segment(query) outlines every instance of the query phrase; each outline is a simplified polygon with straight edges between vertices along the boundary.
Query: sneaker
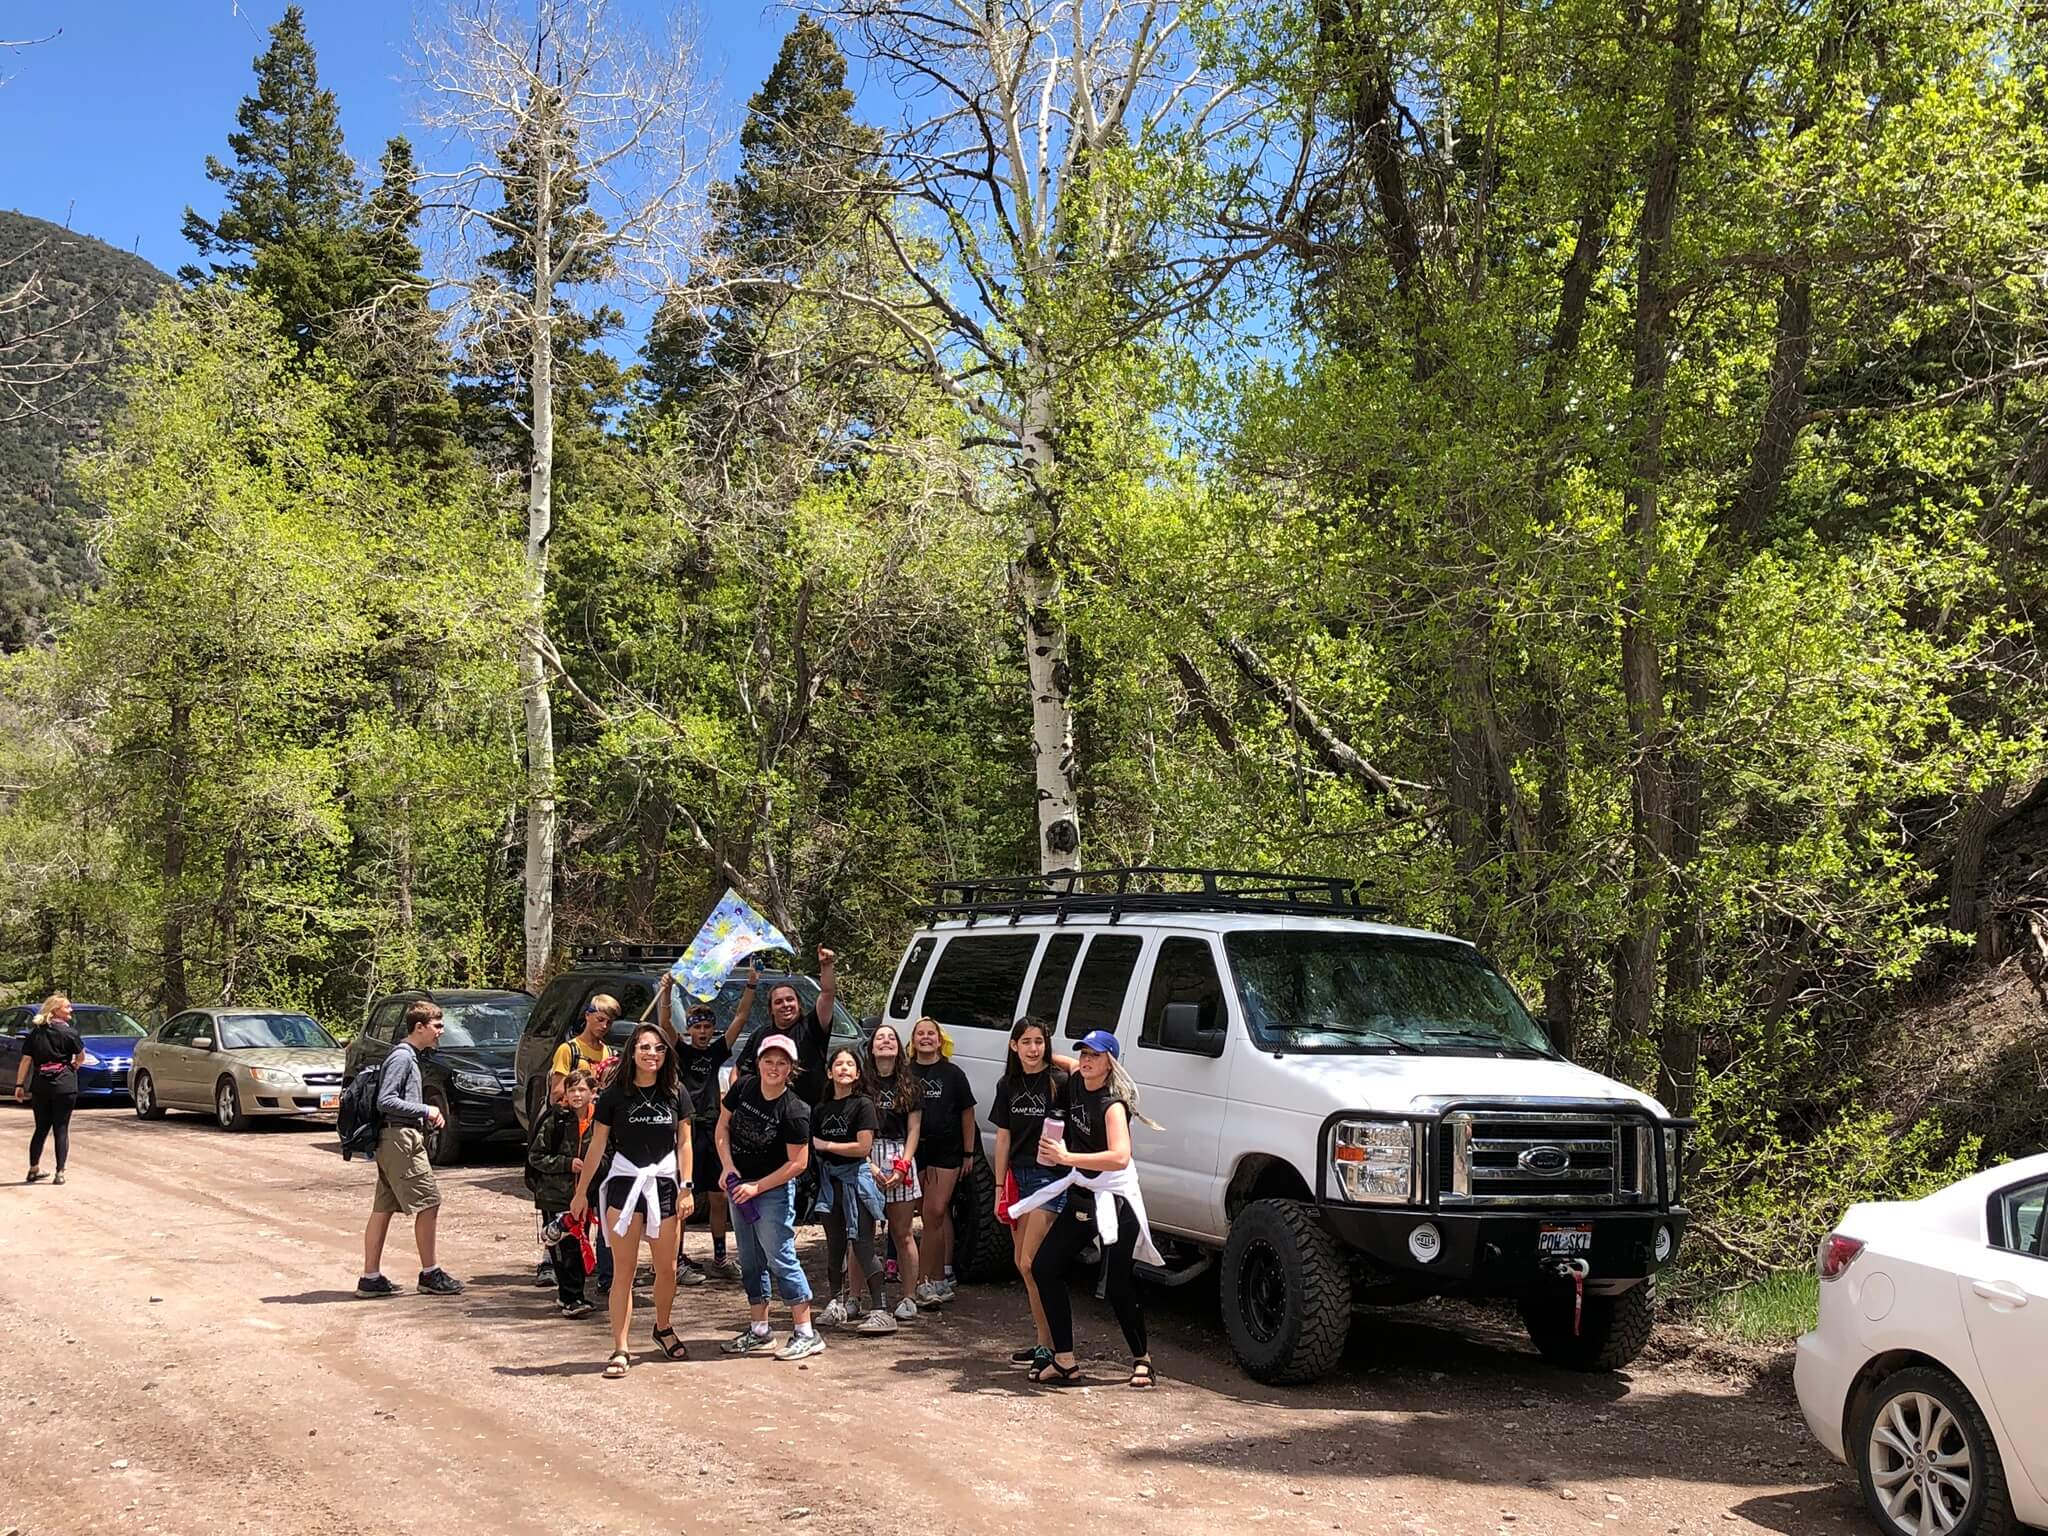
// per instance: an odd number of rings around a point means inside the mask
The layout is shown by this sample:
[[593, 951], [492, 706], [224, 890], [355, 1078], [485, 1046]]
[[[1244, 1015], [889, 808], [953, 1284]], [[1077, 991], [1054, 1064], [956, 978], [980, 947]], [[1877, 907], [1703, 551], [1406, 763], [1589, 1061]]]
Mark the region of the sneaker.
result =
[[430, 1271], [421, 1271], [417, 1283], [420, 1293], [449, 1296], [463, 1294], [464, 1284], [438, 1266]]
[[740, 1267], [736, 1259], [731, 1257], [714, 1258], [711, 1269], [724, 1279], [736, 1283], [741, 1279]]
[[579, 1319], [589, 1316], [594, 1309], [588, 1300], [577, 1300], [561, 1304], [560, 1313], [566, 1319]]
[[1039, 1352], [1039, 1347], [1034, 1345], [1020, 1348], [1012, 1352], [1009, 1357], [1009, 1365], [1020, 1367], [1029, 1366], [1033, 1364]]
[[536, 1286], [553, 1288], [558, 1284], [555, 1268], [551, 1260], [543, 1260], [536, 1267], [534, 1282]]
[[944, 1301], [950, 1303], [956, 1299], [957, 1291], [956, 1283], [952, 1280], [946, 1279], [935, 1283]]
[[794, 1332], [782, 1347], [775, 1351], [775, 1359], [786, 1361], [800, 1360], [824, 1352], [826, 1348], [826, 1342], [821, 1335], [814, 1331], [808, 1334]]
[[697, 1287], [706, 1284], [707, 1277], [703, 1269], [697, 1265], [688, 1261], [682, 1261], [678, 1266], [676, 1278], [679, 1285], [683, 1287]]
[[888, 1311], [878, 1308], [868, 1312], [854, 1328], [855, 1333], [866, 1336], [892, 1334], [898, 1330], [898, 1322]]
[[904, 1296], [894, 1309], [894, 1316], [898, 1322], [908, 1322], [915, 1321], [920, 1313], [916, 1302], [910, 1296]]
[[849, 1319], [849, 1309], [844, 1299], [835, 1296], [822, 1311], [818, 1320], [820, 1326], [836, 1328], [845, 1325]]
[[922, 1308], [935, 1308], [944, 1305], [947, 1298], [935, 1282], [926, 1281], [918, 1284], [910, 1297]]
[[723, 1353], [734, 1355], [751, 1355], [773, 1352], [774, 1340], [772, 1334], [755, 1333], [750, 1327], [742, 1330], [731, 1339], [721, 1343], [720, 1348]]
[[355, 1294], [361, 1298], [373, 1298], [395, 1296], [401, 1294], [401, 1289], [381, 1274], [360, 1277], [357, 1283]]

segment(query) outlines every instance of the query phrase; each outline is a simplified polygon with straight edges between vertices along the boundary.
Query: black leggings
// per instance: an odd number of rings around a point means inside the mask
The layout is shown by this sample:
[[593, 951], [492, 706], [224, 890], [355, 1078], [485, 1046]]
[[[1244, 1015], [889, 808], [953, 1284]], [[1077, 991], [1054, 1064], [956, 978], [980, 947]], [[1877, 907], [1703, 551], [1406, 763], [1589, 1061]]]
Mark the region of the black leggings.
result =
[[[874, 1308], [886, 1308], [883, 1264], [875, 1248], [873, 1224], [863, 1215], [857, 1218], [851, 1247], [860, 1274], [848, 1276], [847, 1291], [854, 1293], [859, 1275], [865, 1275], [869, 1297]], [[827, 1242], [827, 1289], [836, 1295], [847, 1258], [848, 1234], [842, 1211], [835, 1210], [822, 1216]], [[838, 1199], [851, 1198], [842, 1192]]]
[[34, 1119], [34, 1127], [29, 1152], [30, 1168], [39, 1166], [46, 1139], [55, 1138], [55, 1168], [60, 1172], [65, 1169], [68, 1159], [70, 1121], [77, 1102], [77, 1094], [53, 1092], [32, 1086], [30, 1098]]
[[[1066, 1203], [1036, 1253], [1031, 1270], [1047, 1320], [1055, 1354], [1073, 1353], [1073, 1323], [1067, 1280], [1081, 1253], [1097, 1235], [1092, 1196], [1077, 1186], [1069, 1192]], [[1116, 1315], [1131, 1354], [1137, 1359], [1148, 1355], [1146, 1327], [1136, 1288], [1133, 1253], [1139, 1234], [1139, 1225], [1129, 1203], [1117, 1198], [1118, 1238], [1114, 1245], [1104, 1245], [1105, 1294]]]

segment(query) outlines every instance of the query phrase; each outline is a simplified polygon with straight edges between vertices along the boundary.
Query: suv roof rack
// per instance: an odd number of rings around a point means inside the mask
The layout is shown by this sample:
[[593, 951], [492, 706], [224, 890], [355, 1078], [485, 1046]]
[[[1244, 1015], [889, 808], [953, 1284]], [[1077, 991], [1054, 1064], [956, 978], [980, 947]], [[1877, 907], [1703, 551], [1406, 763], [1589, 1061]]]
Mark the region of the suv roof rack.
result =
[[1053, 915], [1061, 924], [1074, 915], [1106, 914], [1112, 924], [1128, 913], [1249, 913], [1369, 919], [1387, 916], [1386, 908], [1364, 902], [1357, 880], [1344, 876], [1152, 865], [938, 882], [932, 904], [920, 910], [931, 921], [964, 918], [971, 927], [982, 919]]
[[613, 942], [578, 944], [569, 946], [572, 963], [578, 965], [613, 964], [669, 966], [685, 952], [686, 946], [673, 943], [637, 943]]

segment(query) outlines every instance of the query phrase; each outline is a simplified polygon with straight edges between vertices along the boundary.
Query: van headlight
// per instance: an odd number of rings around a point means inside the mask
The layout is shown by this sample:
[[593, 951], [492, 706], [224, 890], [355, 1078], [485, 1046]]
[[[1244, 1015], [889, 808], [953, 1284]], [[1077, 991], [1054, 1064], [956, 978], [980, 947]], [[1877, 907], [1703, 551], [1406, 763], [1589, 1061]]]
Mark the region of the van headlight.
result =
[[1682, 1161], [1685, 1145], [1684, 1135], [1680, 1127], [1665, 1127], [1662, 1132], [1665, 1170], [1664, 1201], [1666, 1205], [1676, 1205], [1680, 1202]]
[[1414, 1198], [1418, 1165], [1418, 1125], [1412, 1122], [1349, 1120], [1338, 1122], [1332, 1132], [1330, 1158], [1331, 1182], [1339, 1198], [1356, 1203], [1409, 1204]]

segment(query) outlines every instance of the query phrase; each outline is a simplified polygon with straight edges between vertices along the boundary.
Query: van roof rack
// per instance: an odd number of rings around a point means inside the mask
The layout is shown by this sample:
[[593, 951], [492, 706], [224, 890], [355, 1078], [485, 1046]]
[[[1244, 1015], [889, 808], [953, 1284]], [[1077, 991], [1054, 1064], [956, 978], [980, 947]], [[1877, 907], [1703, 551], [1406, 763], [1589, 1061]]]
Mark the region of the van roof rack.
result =
[[571, 962], [578, 965], [611, 964], [625, 964], [670, 965], [684, 953], [686, 946], [673, 943], [660, 944], [613, 942], [570, 945]]
[[1343, 876], [1154, 865], [938, 882], [932, 904], [920, 910], [929, 921], [965, 919], [970, 927], [985, 919], [1051, 915], [1060, 923], [1076, 915], [1107, 915], [1112, 924], [1128, 913], [1252, 913], [1369, 919], [1386, 917], [1387, 909], [1364, 901], [1358, 880]]

